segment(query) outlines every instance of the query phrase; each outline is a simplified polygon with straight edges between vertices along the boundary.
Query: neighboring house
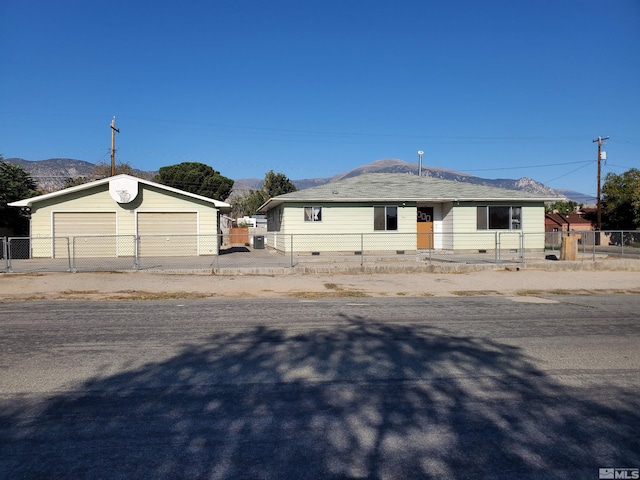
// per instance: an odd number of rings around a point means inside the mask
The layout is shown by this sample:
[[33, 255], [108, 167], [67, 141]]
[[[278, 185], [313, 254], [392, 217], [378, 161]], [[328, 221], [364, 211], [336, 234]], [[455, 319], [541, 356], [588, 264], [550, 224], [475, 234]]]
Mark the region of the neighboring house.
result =
[[[220, 214], [230, 212], [229, 204], [128, 175], [122, 174], [35, 197], [10, 203], [10, 206], [30, 209], [31, 220], [30, 229], [32, 257], [47, 257], [66, 256], [71, 248], [78, 254], [85, 256], [131, 256], [137, 247], [146, 255], [210, 255], [218, 253], [217, 238], [220, 228]], [[137, 236], [141, 236], [138, 243], [131, 241]]]
[[578, 214], [567, 214], [552, 213], [548, 214], [545, 214], [545, 231], [548, 232], [582, 231], [592, 231], [593, 229], [591, 222]]
[[[283, 251], [304, 249], [311, 252], [349, 250], [345, 246], [349, 237], [353, 240], [352, 250], [385, 250], [412, 251], [430, 248], [455, 251], [481, 251], [495, 248], [497, 241], [504, 248], [520, 249], [523, 233], [534, 233], [525, 245], [525, 249], [544, 249], [545, 220], [544, 203], [562, 199], [554, 197], [546, 197], [526, 192], [403, 174], [366, 174], [328, 184], [273, 197], [260, 207], [259, 212], [267, 215], [268, 231], [293, 235], [293, 239], [275, 234], [271, 246]], [[319, 234], [303, 239], [307, 247], [302, 247], [303, 234]]]
[[261, 228], [266, 230], [267, 226], [267, 220], [265, 215], [255, 215], [251, 217], [246, 216], [239, 218], [235, 221], [237, 225], [245, 225], [251, 228]]

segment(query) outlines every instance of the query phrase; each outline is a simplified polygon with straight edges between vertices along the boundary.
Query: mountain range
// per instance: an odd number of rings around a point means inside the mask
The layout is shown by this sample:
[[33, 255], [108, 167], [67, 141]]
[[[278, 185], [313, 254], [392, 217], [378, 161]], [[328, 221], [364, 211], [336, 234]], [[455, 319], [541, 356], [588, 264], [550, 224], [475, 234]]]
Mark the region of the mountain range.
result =
[[[523, 191], [548, 196], [560, 196], [581, 204], [592, 205], [596, 203], [596, 198], [570, 190], [555, 190], [530, 178], [525, 177], [517, 179], [488, 179], [465, 173], [439, 167], [422, 166], [422, 175], [429, 177]], [[82, 177], [90, 177], [96, 166], [92, 163], [80, 160], [61, 158], [34, 161], [30, 161], [19, 158], [8, 158], [4, 161], [20, 166], [29, 173], [36, 182], [39, 188], [47, 192], [58, 190], [62, 188], [67, 180]], [[412, 175], [418, 175], [420, 167], [416, 164], [397, 159], [381, 159], [329, 177], [292, 180], [298, 189], [304, 189], [333, 182], [367, 173], [404, 173]], [[263, 178], [240, 178], [235, 180], [233, 194], [241, 194], [251, 189], [260, 188]], [[152, 178], [157, 172], [150, 171], [134, 170], [133, 174], [148, 179]]]

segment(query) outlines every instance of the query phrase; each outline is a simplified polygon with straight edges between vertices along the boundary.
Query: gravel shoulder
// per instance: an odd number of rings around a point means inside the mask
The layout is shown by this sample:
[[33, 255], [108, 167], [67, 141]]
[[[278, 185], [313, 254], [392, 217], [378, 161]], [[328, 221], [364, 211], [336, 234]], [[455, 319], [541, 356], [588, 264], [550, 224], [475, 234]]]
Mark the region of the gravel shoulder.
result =
[[640, 271], [557, 271], [502, 269], [455, 273], [411, 273], [313, 274], [219, 276], [198, 274], [171, 274], [140, 272], [0, 274], [0, 301], [73, 299], [84, 300], [134, 300], [184, 298], [275, 298], [292, 297], [309, 298], [332, 297], [408, 297], [496, 295], [519, 296], [535, 296], [545, 294], [588, 293], [619, 293], [640, 294]]

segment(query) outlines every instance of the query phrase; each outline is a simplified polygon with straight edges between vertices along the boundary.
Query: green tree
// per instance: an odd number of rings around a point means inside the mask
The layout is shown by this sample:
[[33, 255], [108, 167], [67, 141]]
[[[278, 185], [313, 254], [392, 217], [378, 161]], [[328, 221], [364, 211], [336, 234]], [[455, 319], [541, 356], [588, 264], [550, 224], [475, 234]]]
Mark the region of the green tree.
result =
[[640, 170], [633, 168], [620, 175], [612, 173], [607, 174], [602, 189], [602, 227], [605, 229], [615, 229], [624, 230], [640, 228]]
[[159, 183], [199, 195], [222, 201], [229, 197], [234, 184], [233, 180], [223, 176], [208, 165], [196, 162], [186, 162], [160, 168], [158, 174], [154, 179], [155, 182]]
[[0, 154], [0, 227], [11, 229], [17, 235], [26, 235], [29, 231], [29, 220], [28, 213], [18, 208], [6, 206], [11, 202], [28, 198], [38, 195], [37, 187], [35, 182], [29, 174], [22, 168], [4, 161], [3, 157]]
[[269, 198], [288, 193], [297, 191], [297, 189], [291, 180], [282, 173], [275, 173], [271, 170], [266, 173], [261, 190], [267, 197], [265, 201]]
[[261, 187], [257, 190], [250, 190], [246, 193], [242, 195], [235, 195], [229, 200], [232, 205], [232, 214], [237, 218], [244, 216], [250, 216], [256, 214], [258, 208], [270, 198], [280, 195], [296, 191], [297, 189], [291, 180], [285, 175], [281, 173], [275, 173], [271, 170], [265, 174]]
[[568, 200], [570, 201], [557, 201], [547, 205], [545, 205], [545, 213], [559, 213], [564, 215], [567, 214], [572, 214], [577, 212], [578, 208], [583, 206], [574, 201]]

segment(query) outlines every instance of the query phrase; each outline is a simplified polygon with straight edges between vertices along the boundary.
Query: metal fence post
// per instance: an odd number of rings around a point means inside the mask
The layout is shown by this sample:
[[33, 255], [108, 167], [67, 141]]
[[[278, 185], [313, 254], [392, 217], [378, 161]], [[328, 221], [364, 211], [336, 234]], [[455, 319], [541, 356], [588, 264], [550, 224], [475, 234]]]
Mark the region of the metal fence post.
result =
[[75, 255], [76, 247], [75, 243], [76, 237], [70, 237], [72, 238], [73, 248], [71, 248], [71, 242], [69, 241], [69, 237], [67, 237], [67, 249], [69, 265], [69, 271], [76, 273], [75, 272]]
[[10, 272], [11, 270], [11, 264], [10, 257], [9, 259], [11, 249], [10, 248], [10, 243], [11, 239], [7, 237], [5, 237], [4, 247], [5, 268], [5, 272]]
[[500, 246], [500, 237], [498, 232], [495, 232], [494, 246], [495, 250], [495, 263], [498, 264], [500, 260], [500, 254], [499, 250]]
[[361, 246], [360, 252], [361, 262], [361, 267], [363, 267], [364, 261], [364, 233], [362, 233], [360, 234]]
[[8, 272], [9, 265], [8, 264], [8, 250], [7, 246], [8, 238], [6, 237], [2, 237], [2, 246], [3, 244], [2, 253], [4, 262], [4, 273]]
[[524, 255], [525, 247], [525, 241], [524, 234], [525, 233], [521, 232], [519, 233], [520, 237], [520, 263], [524, 264], [525, 262], [525, 253]]
[[216, 245], [217, 243], [216, 250], [215, 271], [219, 270], [220, 266], [220, 257], [222, 244], [224, 240], [223, 241], [223, 236], [219, 233], [216, 237]]
[[134, 244], [134, 270], [138, 270], [140, 269], [139, 250], [139, 238], [138, 234], [133, 236]]
[[292, 269], [294, 266], [294, 254], [293, 247], [294, 243], [293, 238], [293, 234], [291, 234], [290, 241], [290, 265]]
[[624, 231], [621, 231], [621, 255], [623, 258], [624, 254], [624, 245], [625, 241], [624, 236]]

